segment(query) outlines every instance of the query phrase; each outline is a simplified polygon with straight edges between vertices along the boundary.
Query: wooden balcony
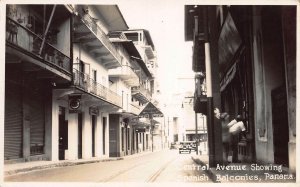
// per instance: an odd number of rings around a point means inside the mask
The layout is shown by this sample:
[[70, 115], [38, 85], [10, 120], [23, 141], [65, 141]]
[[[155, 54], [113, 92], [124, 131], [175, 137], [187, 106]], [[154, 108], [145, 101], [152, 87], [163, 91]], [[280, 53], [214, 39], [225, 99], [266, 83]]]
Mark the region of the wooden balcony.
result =
[[146, 89], [141, 85], [140, 86], [136, 86], [131, 88], [132, 94], [132, 96], [138, 100], [142, 103], [144, 104], [150, 101], [151, 99], [151, 95], [150, 91]]
[[140, 107], [133, 105], [135, 104], [130, 103], [129, 107], [130, 105], [130, 112], [136, 115], [139, 115], [140, 111]]
[[17, 63], [21, 61], [27, 61], [32, 63], [36, 68], [30, 68], [38, 70], [45, 71], [45, 70], [50, 71], [56, 75], [54, 76], [59, 76], [70, 81], [72, 76], [71, 69], [71, 61], [70, 57], [61, 52], [61, 51], [52, 45], [46, 40], [43, 49], [40, 54], [41, 43], [42, 45], [43, 38], [13, 19], [7, 16], [6, 21], [6, 63]]

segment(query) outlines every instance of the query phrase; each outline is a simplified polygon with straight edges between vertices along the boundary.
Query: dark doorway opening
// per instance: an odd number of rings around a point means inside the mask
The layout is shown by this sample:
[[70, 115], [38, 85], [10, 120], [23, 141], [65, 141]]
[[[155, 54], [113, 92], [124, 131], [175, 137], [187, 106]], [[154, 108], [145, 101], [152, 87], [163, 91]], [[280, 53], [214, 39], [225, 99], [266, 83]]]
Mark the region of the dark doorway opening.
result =
[[69, 121], [65, 120], [65, 109], [64, 107], [60, 107], [59, 110], [59, 160], [64, 160], [65, 158], [65, 150], [68, 149], [68, 122]]
[[274, 160], [275, 164], [281, 164], [287, 167], [288, 167], [288, 148], [289, 134], [288, 129], [289, 129], [288, 125], [287, 106], [286, 93], [285, 88], [286, 87], [282, 86], [278, 88], [273, 90], [271, 94], [272, 94], [272, 110], [273, 132], [274, 154]]
[[78, 113], [78, 159], [82, 159], [82, 113]]
[[103, 149], [103, 155], [107, 154], [106, 153], [105, 151], [106, 147], [105, 148], [106, 140], [105, 142], [106, 138], [105, 133], [106, 135], [105, 131], [106, 133], [106, 124], [107, 122], [106, 117], [103, 117], [103, 129], [102, 127], [103, 131], [102, 130], [103, 135], [102, 133], [103, 141], [102, 140], [103, 143], [103, 147], [102, 145]]
[[94, 115], [92, 115], [92, 157], [95, 157], [95, 136], [96, 130], [95, 132], [96, 124], [96, 116]]

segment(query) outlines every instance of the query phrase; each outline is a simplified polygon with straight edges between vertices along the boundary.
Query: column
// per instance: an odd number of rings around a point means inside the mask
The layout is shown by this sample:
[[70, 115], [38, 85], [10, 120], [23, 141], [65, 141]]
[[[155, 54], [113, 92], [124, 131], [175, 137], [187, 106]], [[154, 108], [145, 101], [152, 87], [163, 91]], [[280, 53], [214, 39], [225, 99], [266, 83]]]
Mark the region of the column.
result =
[[89, 113], [89, 108], [84, 106], [83, 107], [83, 111], [82, 116], [83, 114], [82, 134], [82, 155], [83, 159], [90, 158], [92, 157], [92, 131], [91, 116]]
[[109, 125], [110, 127], [109, 120], [109, 116], [106, 112], [102, 117], [106, 117], [106, 121], [105, 136], [105, 143], [106, 141], [105, 146], [105, 156], [108, 157], [109, 157]]
[[[49, 149], [51, 150], [51, 153], [46, 152], [47, 156], [50, 154], [50, 157], [51, 161], [58, 161], [59, 159], [59, 141], [58, 143], [59, 137], [59, 105], [56, 99], [54, 92], [53, 91], [52, 106], [52, 114], [51, 119], [52, 123], [51, 124], [47, 122], [46, 123], [45, 131], [46, 135], [45, 143], [46, 149], [46, 150]], [[48, 111], [47, 109], [46, 112]]]
[[102, 148], [103, 150], [102, 142], [103, 144], [103, 138], [102, 133], [103, 129], [102, 118], [100, 114], [97, 117], [96, 121], [95, 134], [96, 132], [95, 137], [95, 156], [100, 158], [103, 153]]
[[74, 160], [78, 159], [78, 114], [76, 113], [71, 113], [70, 115], [69, 113], [68, 128], [68, 150], [67, 150], [65, 155], [67, 160]]
[[217, 26], [217, 22], [216, 17], [214, 13], [216, 8], [215, 6], [208, 6], [208, 25], [211, 32], [209, 36], [209, 43], [205, 43], [205, 51], [206, 65], [209, 64], [206, 68], [209, 68], [206, 73], [211, 77], [206, 79], [207, 83], [208, 111], [208, 120], [207, 118], [208, 125], [209, 147], [209, 154], [210, 158], [209, 165], [212, 167], [216, 166], [216, 164], [223, 164], [222, 137], [222, 131], [220, 121], [215, 117], [213, 112], [214, 108], [221, 108], [220, 87], [219, 72], [218, 39]]
[[[45, 150], [44, 148], [47, 159], [52, 160], [53, 160], [52, 153], [52, 142], [51, 144], [52, 136], [52, 132], [54, 129], [52, 131], [52, 119], [56, 113], [56, 116], [58, 119], [58, 107], [56, 104], [56, 108], [51, 108], [53, 107], [53, 103], [57, 101], [53, 100], [52, 99], [52, 92], [51, 92], [49, 93], [48, 93], [44, 102], [45, 102]], [[58, 125], [56, 130], [57, 132], [58, 130]], [[57, 110], [57, 111], [53, 111], [56, 110]]]

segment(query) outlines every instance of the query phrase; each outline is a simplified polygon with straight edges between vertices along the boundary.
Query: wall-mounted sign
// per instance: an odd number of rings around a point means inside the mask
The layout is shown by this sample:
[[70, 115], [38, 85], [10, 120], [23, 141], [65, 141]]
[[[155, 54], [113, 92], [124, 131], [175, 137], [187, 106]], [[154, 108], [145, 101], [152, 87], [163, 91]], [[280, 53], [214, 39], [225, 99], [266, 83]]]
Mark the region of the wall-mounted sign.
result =
[[94, 107], [90, 107], [89, 109], [89, 113], [90, 115], [94, 115], [98, 116], [99, 115], [99, 111], [98, 108]]
[[139, 118], [149, 118], [149, 114], [142, 114], [144, 115], [139, 115]]
[[135, 131], [138, 133], [145, 132], [147, 130], [144, 128], [137, 128]]
[[81, 111], [81, 95], [70, 95], [69, 98], [69, 113], [77, 113]]
[[153, 114], [152, 117], [164, 117], [164, 115], [162, 114]]

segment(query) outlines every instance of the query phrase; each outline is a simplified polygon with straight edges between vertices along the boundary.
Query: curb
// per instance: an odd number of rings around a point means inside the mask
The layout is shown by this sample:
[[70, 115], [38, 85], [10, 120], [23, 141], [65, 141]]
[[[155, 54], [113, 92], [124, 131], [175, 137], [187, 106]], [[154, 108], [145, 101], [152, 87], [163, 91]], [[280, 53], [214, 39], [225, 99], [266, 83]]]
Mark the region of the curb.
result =
[[[214, 183], [220, 183], [220, 181], [217, 181], [216, 178], [215, 174], [210, 170], [212, 169], [207, 169], [209, 170], [205, 170], [205, 172]], [[200, 166], [205, 166], [208, 165], [199, 159], [195, 158], [192, 156], [191, 155], [192, 160], [197, 164], [202, 165]]]
[[7, 171], [4, 172], [4, 177], [6, 177], [17, 174], [28, 172], [45, 169], [56, 168], [68, 166], [72, 166], [86, 164], [93, 163], [106, 162], [113, 161], [122, 160], [125, 158], [119, 157], [117, 158], [113, 158], [97, 160], [92, 160], [75, 162], [69, 161], [58, 163], [51, 163], [39, 166], [36, 166], [24, 168]]

